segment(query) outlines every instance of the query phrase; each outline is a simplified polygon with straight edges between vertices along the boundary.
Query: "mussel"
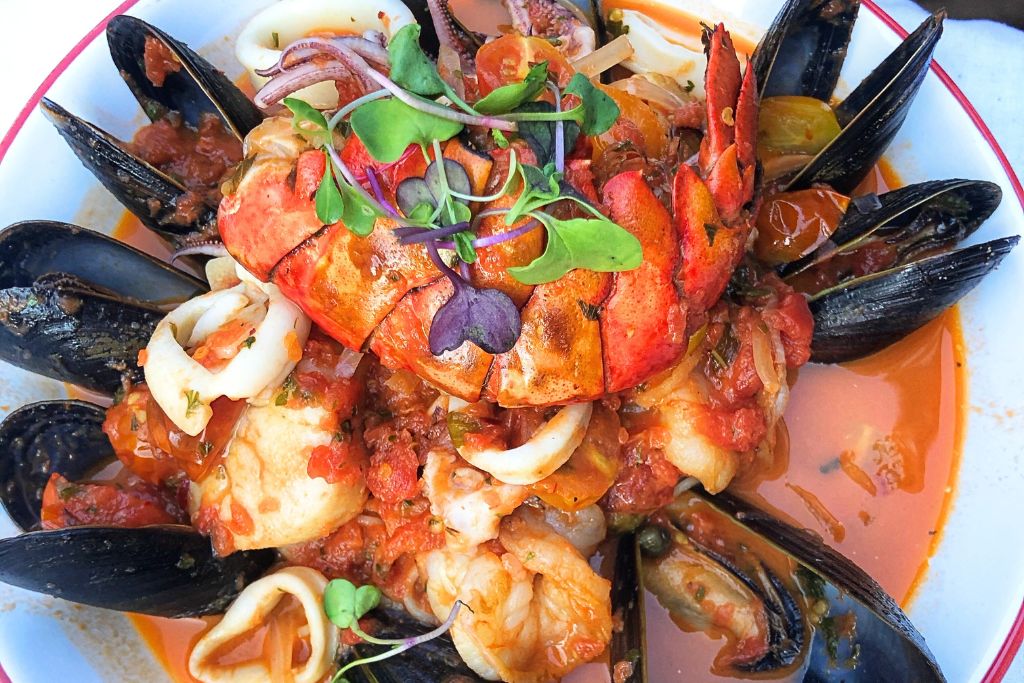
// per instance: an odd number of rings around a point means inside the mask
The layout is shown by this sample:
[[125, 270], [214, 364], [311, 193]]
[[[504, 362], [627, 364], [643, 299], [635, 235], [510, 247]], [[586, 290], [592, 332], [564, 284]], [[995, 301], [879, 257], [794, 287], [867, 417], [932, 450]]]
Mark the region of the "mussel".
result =
[[[383, 661], [358, 666], [346, 673], [347, 679], [353, 683], [475, 683], [484, 681], [468, 667], [459, 654], [450, 636], [444, 635], [419, 644], [411, 650]], [[397, 609], [380, 608], [371, 613], [376, 630], [373, 635], [385, 639], [401, 639], [424, 631], [425, 627], [406, 613]], [[379, 654], [387, 648], [363, 643], [359, 643], [351, 648], [344, 661], [369, 658]]]
[[29, 221], [15, 224], [0, 234], [0, 358], [24, 369], [110, 395], [120, 387], [124, 376], [138, 380], [137, 356], [168, 307], [206, 291], [206, 284], [108, 236], [71, 225], [48, 221]]
[[1017, 244], [1019, 237], [1003, 238], [962, 249], [954, 248], [973, 234], [999, 205], [1002, 193], [998, 186], [991, 182], [954, 179], [918, 183], [874, 197], [856, 198], [828, 242], [808, 256], [780, 268], [791, 284], [810, 294], [810, 304], [815, 320], [811, 359], [818, 362], [842, 362], [866, 356], [892, 344], [938, 316], [973, 289]]
[[[111, 444], [102, 430], [106, 410], [86, 402], [64, 400], [35, 403], [12, 412], [0, 427], [0, 503], [25, 534], [0, 541], [0, 581], [89, 605], [173, 617], [194, 616], [222, 611], [246, 584], [266, 572], [277, 556], [271, 551], [236, 553], [224, 558], [216, 557], [208, 539], [189, 526], [152, 526], [133, 528], [86, 526], [40, 531], [42, 496], [52, 473], [77, 482], [88, 478], [115, 459]], [[137, 357], [168, 307], [206, 291], [205, 283], [104, 235], [63, 223], [29, 220], [0, 232], [0, 358], [26, 369], [112, 396], [126, 379], [138, 379]]]
[[11, 517], [26, 533], [0, 541], [0, 581], [88, 605], [169, 617], [193, 616], [221, 612], [246, 584], [262, 575], [276, 559], [272, 551], [239, 552], [223, 558], [215, 556], [208, 539], [188, 526], [150, 526], [135, 528], [83, 526], [37, 532], [43, 491], [52, 472], [74, 480], [84, 479], [113, 460], [113, 451], [102, 429], [105, 409], [80, 401], [50, 401], [28, 405], [12, 413], [0, 426], [0, 502]]
[[[262, 118], [257, 108], [226, 76], [185, 45], [143, 21], [132, 16], [122, 15], [112, 19], [107, 27], [107, 42], [115, 65], [151, 121], [155, 122], [170, 116], [180, 117], [184, 124], [194, 129], [200, 127], [204, 115], [215, 115], [239, 142]], [[149, 228], [176, 244], [189, 234], [215, 234], [216, 206], [205, 202], [179, 179], [154, 167], [136, 154], [132, 147], [90, 123], [78, 118], [54, 102], [44, 98], [42, 109], [82, 162], [120, 202]], [[147, 75], [147, 43], [155, 45], [156, 61], [162, 61], [164, 67], [158, 78]]]
[[[823, 182], [847, 194], [860, 183], [883, 154], [902, 124], [930, 66], [933, 52], [941, 33], [944, 14], [940, 12], [929, 17], [834, 109], [841, 132], [786, 180], [786, 189], [795, 190]], [[763, 98], [785, 95], [809, 97], [829, 103], [836, 87], [860, 4], [859, 0], [788, 0], [760, 42], [751, 58], [757, 78], [758, 90]]]
[[[641, 582], [673, 615], [695, 629], [706, 630], [711, 624], [728, 632], [729, 643], [715, 661], [720, 674], [753, 675], [775, 679], [814, 681], [945, 681], [924, 640], [897, 605], [868, 575], [807, 531], [798, 530], [755, 509], [731, 494], [709, 495], [699, 490], [685, 492], [618, 546], [617, 567], [638, 563]], [[625, 624], [639, 623], [627, 614], [643, 607], [642, 601], [613, 592], [613, 609], [622, 610]], [[643, 653], [643, 633], [625, 629], [628, 646], [620, 644], [611, 659], [614, 667], [622, 652]], [[634, 661], [628, 681], [643, 681], [638, 675], [650, 663]]]

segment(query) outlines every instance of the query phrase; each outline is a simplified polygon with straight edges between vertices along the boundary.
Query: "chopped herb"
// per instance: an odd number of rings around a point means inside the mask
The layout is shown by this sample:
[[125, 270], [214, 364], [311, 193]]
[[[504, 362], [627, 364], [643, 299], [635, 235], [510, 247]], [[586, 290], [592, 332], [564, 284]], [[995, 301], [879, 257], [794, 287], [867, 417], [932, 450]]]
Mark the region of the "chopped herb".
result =
[[707, 593], [707, 589], [704, 585], [700, 585], [694, 594], [694, 598], [698, 603], [703, 601], [705, 598]]
[[686, 86], [684, 88], [685, 92], [689, 93], [693, 91], [696, 87], [695, 83], [691, 80], [687, 80]]
[[819, 471], [823, 474], [828, 474], [839, 469], [841, 465], [840, 459], [836, 457], [826, 462], [819, 467]]
[[256, 340], [255, 336], [250, 336], [244, 340], [242, 344], [246, 349], [251, 349]]
[[475, 417], [458, 412], [449, 412], [446, 417], [446, 421], [449, 434], [453, 444], [457, 448], [461, 448], [464, 444], [466, 435], [472, 433], [477, 433], [483, 429], [482, 423]]
[[184, 570], [189, 570], [195, 567], [196, 563], [195, 557], [188, 553], [182, 553], [175, 566], [179, 569]]
[[717, 348], [710, 350], [710, 353], [714, 361], [718, 368], [724, 370], [729, 366], [726, 361], [720, 353]]
[[528, 552], [525, 558], [524, 562], [529, 562], [535, 559], [536, 557], [536, 553], [532, 551], [531, 551], [529, 552]]
[[113, 405], [119, 405], [124, 399], [126, 395], [126, 391], [124, 386], [119, 386], [115, 391], [113, 398]]
[[213, 451], [214, 447], [213, 442], [209, 441], [201, 441], [199, 444], [197, 449], [200, 456], [205, 458], [207, 456]]
[[61, 501], [67, 501], [82, 492], [82, 487], [74, 484], [70, 484], [58, 489], [58, 496]]
[[137, 415], [133, 412], [130, 419], [130, 431], [134, 432], [138, 431], [140, 425], [138, 419]]
[[187, 402], [185, 417], [191, 417], [194, 413], [202, 404], [200, 400], [198, 392], [194, 390], [187, 390], [184, 392]]
[[279, 33], [275, 31], [276, 32], [272, 32], [272, 44], [275, 49], [280, 49], [280, 38]]

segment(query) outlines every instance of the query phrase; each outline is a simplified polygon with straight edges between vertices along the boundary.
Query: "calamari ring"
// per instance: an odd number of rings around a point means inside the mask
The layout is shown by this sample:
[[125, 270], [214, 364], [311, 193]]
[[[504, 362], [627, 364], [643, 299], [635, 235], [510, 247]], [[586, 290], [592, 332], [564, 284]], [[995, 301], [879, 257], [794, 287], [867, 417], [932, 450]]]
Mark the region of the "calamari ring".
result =
[[[277, 387], [298, 363], [289, 349], [302, 348], [309, 333], [310, 321], [297, 306], [283, 296], [275, 285], [257, 281], [239, 268], [241, 283], [228, 289], [211, 292], [186, 302], [167, 315], [157, 326], [146, 349], [145, 378], [153, 397], [175, 425], [191, 436], [198, 436], [212, 417], [211, 401], [223, 396], [236, 400], [253, 398], [268, 388]], [[254, 330], [252, 343], [245, 347], [220, 370], [211, 371], [189, 356], [185, 348], [197, 344], [222, 325], [236, 318], [251, 320]]]
[[310, 656], [300, 668], [292, 671], [292, 680], [296, 683], [317, 683], [332, 669], [339, 644], [339, 631], [328, 619], [322, 607], [322, 596], [328, 581], [319, 571], [305, 567], [290, 567], [278, 571], [251, 584], [241, 593], [218, 624], [201, 638], [193, 649], [189, 659], [189, 673], [204, 683], [236, 683], [271, 680], [271, 671], [261, 659], [228, 666], [215, 665], [213, 656], [219, 648], [234, 639], [259, 627], [286, 595], [292, 595], [301, 603], [309, 629]]

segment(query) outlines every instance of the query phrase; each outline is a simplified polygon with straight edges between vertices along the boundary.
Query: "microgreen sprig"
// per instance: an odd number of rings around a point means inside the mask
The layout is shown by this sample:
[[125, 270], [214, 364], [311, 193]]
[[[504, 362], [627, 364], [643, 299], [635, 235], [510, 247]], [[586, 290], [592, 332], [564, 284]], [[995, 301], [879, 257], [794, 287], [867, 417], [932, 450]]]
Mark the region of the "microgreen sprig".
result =
[[326, 586], [323, 599], [325, 611], [331, 622], [342, 629], [348, 629], [367, 643], [392, 647], [376, 655], [351, 661], [345, 664], [333, 677], [331, 683], [349, 683], [344, 674], [356, 667], [378, 662], [400, 654], [420, 644], [441, 636], [451, 628], [464, 604], [460, 601], [456, 601], [445, 622], [435, 629], [417, 636], [400, 639], [382, 639], [365, 633], [359, 625], [358, 620], [379, 605], [381, 597], [380, 590], [370, 584], [358, 587], [345, 579], [334, 579]]

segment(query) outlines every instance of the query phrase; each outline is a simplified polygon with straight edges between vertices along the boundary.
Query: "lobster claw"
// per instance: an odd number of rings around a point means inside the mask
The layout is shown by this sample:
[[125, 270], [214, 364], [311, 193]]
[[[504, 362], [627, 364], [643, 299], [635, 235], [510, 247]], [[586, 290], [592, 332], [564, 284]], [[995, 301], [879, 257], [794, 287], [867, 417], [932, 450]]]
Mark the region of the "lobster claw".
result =
[[742, 209], [754, 196], [758, 102], [755, 74], [752, 68], [747, 68], [744, 76], [730, 36], [722, 24], [718, 24], [713, 31], [706, 32], [704, 37], [708, 59], [705, 86], [707, 94], [707, 133], [703, 139], [698, 157], [698, 166], [707, 183], [723, 221], [730, 225], [739, 219]]
[[756, 142], [758, 103], [755, 73], [749, 66], [743, 75], [729, 32], [720, 24], [704, 34], [708, 62], [705, 85], [707, 96], [707, 132], [701, 143], [696, 170], [685, 163], [679, 168], [673, 183], [673, 211], [683, 253], [682, 274], [684, 291], [692, 311], [697, 312], [710, 308], [724, 292], [732, 272], [741, 260], [752, 226], [749, 214], [744, 215], [744, 208], [754, 199], [756, 164]]

